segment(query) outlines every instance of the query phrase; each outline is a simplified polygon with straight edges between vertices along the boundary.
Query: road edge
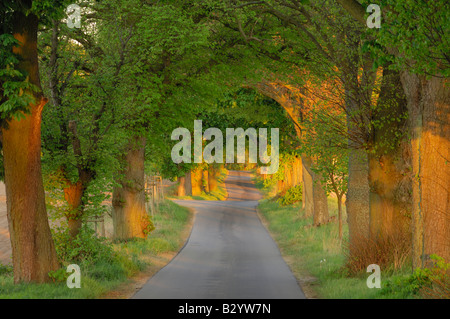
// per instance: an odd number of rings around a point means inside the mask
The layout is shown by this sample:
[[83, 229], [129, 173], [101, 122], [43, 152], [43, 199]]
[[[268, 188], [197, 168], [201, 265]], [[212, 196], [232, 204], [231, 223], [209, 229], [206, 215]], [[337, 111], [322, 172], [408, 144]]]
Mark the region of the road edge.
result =
[[[259, 208], [259, 200], [258, 205], [254, 208], [260, 221], [271, 237], [277, 246], [277, 247], [280, 252], [283, 259], [289, 268], [290, 270], [304, 294], [307, 299], [321, 299], [316, 291], [314, 287], [318, 280], [317, 278], [311, 275], [304, 269], [302, 269], [303, 275], [294, 270], [293, 263], [290, 259], [280, 247], [273, 232], [270, 231], [269, 227], [269, 223], [265, 217], [262, 214]], [[305, 277], [305, 273], [307, 274]]]
[[171, 262], [186, 246], [190, 239], [195, 221], [196, 213], [197, 213], [195, 209], [182, 206], [189, 210], [189, 219], [181, 233], [182, 234], [181, 239], [183, 243], [177, 251], [166, 253], [162, 253], [157, 256], [149, 258], [150, 265], [146, 269], [131, 277], [128, 280], [112, 290], [107, 292], [97, 299], [132, 299], [135, 294], [154, 276]]

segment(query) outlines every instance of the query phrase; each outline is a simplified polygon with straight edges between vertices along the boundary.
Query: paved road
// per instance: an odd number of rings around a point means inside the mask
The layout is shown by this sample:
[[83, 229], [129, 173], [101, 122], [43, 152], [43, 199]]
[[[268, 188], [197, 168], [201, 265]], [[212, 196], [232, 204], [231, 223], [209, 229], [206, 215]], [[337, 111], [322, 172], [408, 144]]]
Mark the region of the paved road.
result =
[[252, 183], [249, 173], [244, 172], [230, 171], [226, 184], [229, 195], [228, 201], [176, 201], [178, 204], [196, 209], [196, 216], [191, 234], [186, 245], [175, 258], [148, 281], [133, 297], [137, 299], [154, 298], [161, 299], [296, 299], [305, 298], [293, 275], [281, 256], [277, 246], [257, 216], [255, 209], [260, 195]]

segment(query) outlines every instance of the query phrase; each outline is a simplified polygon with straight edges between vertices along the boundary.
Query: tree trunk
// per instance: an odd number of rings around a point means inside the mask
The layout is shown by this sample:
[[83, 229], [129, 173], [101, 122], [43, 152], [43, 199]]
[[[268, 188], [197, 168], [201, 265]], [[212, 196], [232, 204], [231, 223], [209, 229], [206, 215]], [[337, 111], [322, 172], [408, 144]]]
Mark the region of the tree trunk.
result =
[[302, 156], [302, 160], [303, 166], [311, 177], [312, 181], [312, 192], [313, 214], [313, 226], [319, 226], [328, 222], [329, 221], [328, 202], [327, 195], [318, 178], [314, 172], [310, 168], [312, 164], [312, 159], [306, 156]]
[[449, 194], [450, 176], [450, 93], [448, 79], [435, 77], [429, 79], [406, 72], [402, 72], [401, 78], [408, 104], [408, 109], [410, 120], [410, 129], [412, 137], [411, 143], [412, 147], [413, 201], [412, 217], [413, 223], [413, 267], [420, 267], [426, 266], [430, 255], [435, 253], [450, 262], [450, 198]]
[[[35, 102], [30, 105], [31, 114], [26, 114], [22, 120], [11, 119], [8, 123], [8, 129], [2, 128], [2, 135], [6, 193], [7, 199], [7, 213], [12, 252], [14, 282], [49, 282], [48, 272], [58, 269], [59, 266], [53, 241], [51, 235], [45, 203], [45, 197], [41, 169], [41, 114], [47, 99], [35, 93]], [[26, 16], [22, 13], [16, 11], [13, 22], [13, 35], [21, 43], [12, 50], [22, 58], [17, 69], [27, 72], [30, 82], [40, 88], [37, 54], [37, 40], [38, 18], [31, 13]]]
[[202, 181], [203, 187], [202, 187], [205, 193], [209, 193], [210, 192], [209, 183], [209, 171], [206, 169], [202, 171]]
[[292, 165], [291, 176], [292, 186], [296, 186], [297, 185], [298, 173], [298, 169], [297, 164], [298, 166], [297, 159], [298, 158], [294, 158], [293, 162], [292, 160]]
[[[425, 267], [430, 254], [436, 254], [442, 257], [448, 262], [450, 258], [450, 220], [449, 216], [450, 206], [449, 186], [450, 182], [450, 170], [449, 166], [450, 156], [450, 90], [448, 86], [448, 78], [444, 78], [439, 74], [428, 79], [424, 76], [419, 76], [403, 70], [401, 77], [403, 88], [408, 104], [408, 110], [411, 136], [413, 181], [412, 185], [413, 203], [412, 214], [413, 228], [413, 267]], [[365, 11], [361, 4], [352, 0], [337, 0], [356, 20], [365, 25]], [[395, 47], [386, 49], [395, 55], [399, 54]]]
[[342, 243], [343, 234], [343, 230], [342, 213], [342, 195], [337, 195], [338, 213], [338, 229], [339, 239]]
[[328, 202], [326, 193], [325, 191], [319, 182], [313, 182], [313, 202], [314, 206], [313, 221], [313, 226], [319, 226], [325, 224], [329, 221]]
[[64, 189], [64, 197], [68, 204], [68, 210], [65, 214], [68, 222], [69, 232], [71, 238], [75, 238], [81, 230], [82, 224], [82, 198], [84, 194], [83, 185], [80, 179], [77, 183], [73, 184], [69, 182], [69, 186]]
[[368, 162], [367, 154], [365, 150], [350, 148], [349, 152], [348, 177], [348, 189], [346, 199], [347, 220], [349, 231], [349, 240], [350, 254], [352, 254], [352, 247], [356, 246], [360, 240], [364, 240], [369, 238], [369, 231], [370, 209], [369, 201]]
[[203, 171], [201, 168], [197, 167], [197, 168], [191, 171], [191, 177], [192, 191], [192, 195], [195, 196], [201, 195], [202, 190], [203, 188], [202, 179], [203, 175], [202, 171]]
[[284, 166], [284, 178], [283, 193], [286, 193], [288, 189], [290, 189], [293, 185], [292, 181], [293, 167], [293, 162], [289, 163], [285, 163]]
[[[359, 241], [366, 242], [370, 235], [370, 190], [368, 177], [369, 173], [369, 164], [365, 141], [362, 136], [366, 136], [366, 132], [361, 132], [364, 128], [361, 127], [371, 126], [365, 114], [369, 111], [361, 105], [357, 103], [359, 99], [355, 94], [361, 92], [357, 89], [358, 85], [358, 72], [357, 67], [354, 63], [350, 63], [345, 87], [347, 118], [347, 130], [350, 138], [348, 140], [349, 153], [348, 170], [348, 179], [346, 201], [347, 218], [349, 233], [349, 250], [350, 256], [354, 255], [354, 248], [358, 247]], [[365, 78], [366, 86], [369, 78]]]
[[284, 188], [285, 183], [284, 180], [278, 180], [277, 183], [277, 189], [276, 193], [282, 195], [284, 195], [284, 190], [285, 186]]
[[114, 229], [114, 238], [124, 240], [135, 238], [146, 238], [150, 228], [150, 224], [145, 207], [145, 189], [144, 172], [145, 150], [145, 138], [141, 137], [135, 137], [131, 139], [126, 151], [124, 158], [126, 165], [122, 173], [123, 175], [118, 182], [121, 186], [114, 189], [113, 194], [113, 208], [112, 213]]
[[402, 197], [409, 198], [407, 191], [407, 184], [403, 191], [402, 186], [403, 176], [399, 174], [398, 169], [393, 158], [388, 156], [369, 156], [369, 168], [370, 198], [370, 237], [374, 239], [383, 237], [388, 238], [398, 232], [409, 232], [410, 219], [406, 217], [408, 205], [403, 201]]
[[218, 188], [218, 178], [220, 175], [220, 171], [219, 167], [215, 167], [213, 163], [212, 165], [209, 166], [208, 179], [209, 191], [212, 192], [216, 191]]
[[191, 171], [187, 171], [185, 175], [185, 188], [186, 196], [192, 196], [192, 182]]
[[178, 177], [178, 183], [177, 192], [177, 196], [185, 196], [186, 194], [186, 190], [185, 185], [186, 181], [185, 180], [185, 176], [180, 176], [182, 177]]
[[408, 216], [411, 210], [411, 179], [409, 175], [410, 171], [410, 149], [402, 134], [406, 124], [405, 115], [407, 111], [405, 97], [401, 86], [399, 73], [385, 67], [383, 71], [382, 85], [376, 108], [372, 111], [372, 117], [374, 122], [372, 140], [373, 149], [369, 154], [370, 219], [370, 235], [373, 240], [382, 237], [388, 238], [397, 233], [409, 233], [411, 220]]
[[81, 141], [79, 138], [77, 131], [77, 126], [75, 121], [69, 121], [68, 128], [71, 133], [71, 141], [74, 154], [77, 159], [78, 181], [76, 185], [72, 185], [69, 181], [69, 189], [65, 191], [66, 201], [68, 198], [69, 210], [66, 216], [68, 220], [70, 234], [73, 239], [80, 231], [82, 226], [82, 219], [84, 211], [84, 207], [86, 203], [83, 202], [86, 191], [89, 184], [95, 177], [95, 172], [92, 168], [94, 163], [86, 163], [83, 159], [83, 155], [81, 149]]
[[304, 164], [302, 168], [303, 172], [302, 171], [303, 179], [303, 201], [302, 208], [304, 209], [305, 213], [305, 217], [308, 218], [312, 216], [314, 211], [313, 200], [313, 181], [311, 176], [307, 170], [306, 169]]
[[293, 164], [293, 186], [296, 186], [302, 183], [302, 165], [301, 158], [296, 157]]

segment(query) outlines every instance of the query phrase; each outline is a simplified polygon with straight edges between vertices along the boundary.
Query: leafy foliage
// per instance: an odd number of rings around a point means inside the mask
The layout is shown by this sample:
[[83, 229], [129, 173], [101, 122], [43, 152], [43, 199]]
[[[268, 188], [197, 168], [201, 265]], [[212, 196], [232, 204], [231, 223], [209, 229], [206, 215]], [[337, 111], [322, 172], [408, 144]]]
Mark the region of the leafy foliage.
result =
[[[383, 14], [382, 19], [382, 29], [368, 31], [368, 35], [376, 40], [366, 44], [377, 58], [378, 63], [387, 60], [394, 62], [394, 66], [401, 69], [407, 69], [412, 72], [428, 75], [438, 75], [446, 77], [450, 76], [450, 3], [445, 0], [428, 0], [420, 1], [406, 0], [402, 1], [388, 0], [381, 0], [380, 3]], [[384, 47], [394, 47], [399, 54], [388, 55], [380, 48]], [[363, 3], [373, 3], [368, 0]]]
[[48, 274], [50, 278], [53, 282], [59, 283], [66, 282], [69, 276], [69, 274], [64, 267], [62, 267], [54, 271], [50, 271]]
[[405, 277], [399, 277], [393, 280], [386, 282], [381, 292], [382, 294], [393, 293], [401, 295], [413, 295], [417, 296], [421, 295], [426, 297], [437, 298], [444, 298], [448, 299], [450, 296], [450, 278], [448, 272], [450, 268], [450, 264], [445, 262], [443, 258], [436, 255], [431, 255], [430, 258], [434, 265], [430, 268], [419, 268], [415, 269], [413, 274]]
[[14, 117], [19, 120], [23, 116], [21, 112], [29, 113], [29, 104], [34, 102], [33, 92], [37, 91], [37, 87], [30, 83], [27, 74], [22, 73], [17, 67], [19, 60], [17, 56], [12, 51], [13, 46], [17, 46], [18, 42], [11, 34], [0, 34], [0, 110], [0, 125], [4, 127], [7, 126], [6, 120], [7, 121]]
[[6, 274], [10, 274], [14, 271], [13, 270], [12, 266], [6, 265], [2, 265], [4, 264], [0, 263], [0, 276]]
[[58, 259], [64, 263], [78, 262], [82, 261], [87, 262], [97, 262], [101, 260], [110, 260], [114, 255], [111, 244], [106, 242], [106, 238], [99, 238], [95, 236], [95, 232], [87, 226], [83, 226], [79, 234], [74, 238], [70, 237], [69, 230], [65, 227], [61, 227], [55, 228], [52, 232]]
[[301, 148], [305, 154], [311, 156], [314, 160], [311, 170], [318, 175], [322, 185], [328, 194], [332, 193], [336, 193], [336, 195], [341, 196], [346, 193], [347, 189], [348, 171], [348, 151], [347, 140], [344, 135], [340, 134], [335, 130], [329, 128], [338, 125], [345, 129], [346, 122], [345, 115], [338, 111], [325, 107], [314, 106], [316, 107], [310, 111], [309, 117], [303, 123], [306, 128], [303, 141]]
[[284, 195], [277, 199], [277, 202], [282, 206], [286, 206], [303, 200], [303, 188], [301, 184], [292, 187], [288, 189]]

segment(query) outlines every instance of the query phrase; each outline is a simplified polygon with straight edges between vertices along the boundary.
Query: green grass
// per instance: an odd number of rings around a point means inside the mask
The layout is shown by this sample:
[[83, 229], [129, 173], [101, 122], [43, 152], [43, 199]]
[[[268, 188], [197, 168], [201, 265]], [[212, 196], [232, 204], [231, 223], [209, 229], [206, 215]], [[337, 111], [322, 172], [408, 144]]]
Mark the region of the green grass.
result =
[[9, 298], [18, 299], [34, 298], [55, 299], [75, 298], [79, 299], [92, 298], [97, 298], [128, 281], [130, 277], [145, 269], [149, 266], [150, 257], [155, 256], [161, 253], [178, 251], [183, 244], [181, 235], [189, 219], [189, 210], [170, 201], [166, 201], [160, 205], [160, 212], [153, 217], [156, 228], [147, 239], [133, 240], [126, 242], [111, 243], [115, 252], [109, 260], [98, 260], [94, 262], [83, 262], [79, 264], [81, 271], [81, 288], [68, 289], [65, 280], [59, 283], [37, 284], [14, 284], [11, 267], [0, 266], [0, 300]]
[[[305, 218], [300, 203], [282, 207], [276, 202], [269, 199], [260, 200], [259, 209], [260, 213], [267, 222], [269, 229], [284, 255], [289, 261], [292, 271], [300, 278], [311, 275], [317, 279], [311, 286], [319, 298], [362, 299], [385, 298], [412, 298], [416, 296], [406, 289], [397, 291], [392, 289], [369, 289], [365, 283], [370, 273], [362, 273], [356, 276], [350, 277], [345, 269], [345, 253], [338, 236], [338, 227], [337, 220], [318, 227], [312, 227], [312, 218]], [[381, 273], [381, 288], [388, 282], [403, 281], [411, 275], [410, 270], [406, 269], [397, 272]], [[329, 198], [330, 215], [337, 215], [336, 200]], [[348, 227], [344, 222], [344, 244], [348, 235]]]

